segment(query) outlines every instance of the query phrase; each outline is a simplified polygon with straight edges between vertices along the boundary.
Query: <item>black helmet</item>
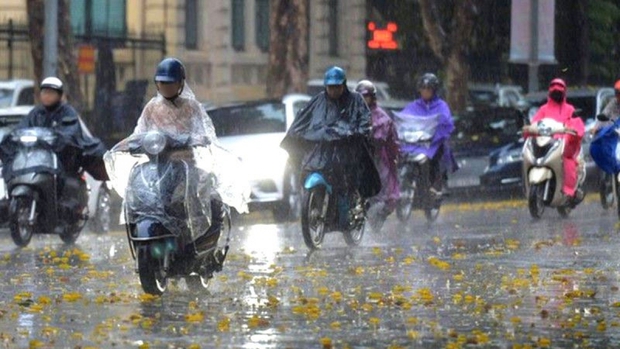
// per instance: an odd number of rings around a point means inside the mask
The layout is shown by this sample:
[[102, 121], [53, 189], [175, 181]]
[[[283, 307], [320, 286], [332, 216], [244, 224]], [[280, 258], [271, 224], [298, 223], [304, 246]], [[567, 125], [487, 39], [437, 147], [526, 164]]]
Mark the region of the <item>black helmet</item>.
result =
[[436, 92], [439, 87], [439, 80], [435, 74], [431, 73], [424, 73], [419, 79], [417, 85], [418, 90], [424, 88], [431, 88], [434, 92], [435, 90]]
[[166, 58], [160, 62], [157, 67], [154, 79], [157, 82], [179, 82], [185, 80], [185, 69], [181, 61], [175, 58]]

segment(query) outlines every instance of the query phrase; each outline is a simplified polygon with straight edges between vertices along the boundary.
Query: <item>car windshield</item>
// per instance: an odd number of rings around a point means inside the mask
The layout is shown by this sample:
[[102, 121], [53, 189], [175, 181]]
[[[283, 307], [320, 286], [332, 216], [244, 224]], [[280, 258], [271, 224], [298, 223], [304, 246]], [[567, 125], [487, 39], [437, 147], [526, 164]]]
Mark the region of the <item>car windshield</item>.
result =
[[578, 113], [582, 119], [594, 118], [596, 115], [596, 96], [570, 97], [566, 98], [568, 103], [573, 105], [575, 109]]
[[224, 107], [210, 110], [208, 114], [213, 121], [218, 137], [249, 135], [254, 134], [284, 132], [286, 131], [286, 116], [284, 103], [278, 102], [266, 102], [258, 104], [247, 104], [228, 107]]
[[13, 98], [14, 90], [12, 89], [0, 88], [0, 108], [3, 108], [10, 107]]
[[497, 101], [497, 94], [493, 91], [477, 90], [473, 90], [469, 89], [469, 95], [472, 101], [475, 103], [487, 104], [492, 103]]
[[452, 141], [456, 149], [468, 149], [472, 151], [478, 148], [493, 148], [513, 141], [518, 139], [518, 131], [523, 127], [523, 118], [518, 110], [510, 108], [482, 108], [482, 109], [470, 111], [454, 117], [455, 123], [456, 136]]

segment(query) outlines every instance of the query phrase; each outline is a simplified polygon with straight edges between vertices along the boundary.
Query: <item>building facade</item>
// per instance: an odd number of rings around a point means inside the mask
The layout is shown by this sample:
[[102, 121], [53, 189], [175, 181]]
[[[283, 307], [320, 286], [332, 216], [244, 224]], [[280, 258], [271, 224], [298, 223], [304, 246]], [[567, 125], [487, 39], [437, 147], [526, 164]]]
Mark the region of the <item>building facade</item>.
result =
[[[126, 9], [125, 15], [127, 35], [137, 38], [145, 38], [159, 32], [165, 40], [165, 55], [180, 58], [187, 67], [188, 82], [200, 100], [220, 103], [235, 100], [247, 100], [265, 97], [269, 42], [269, 10], [270, 0], [117, 0], [125, 3]], [[309, 62], [310, 78], [320, 78], [327, 67], [338, 64], [346, 69], [349, 77], [353, 79], [364, 78], [366, 69], [365, 46], [366, 0], [314, 0], [310, 2]], [[143, 79], [151, 80], [156, 64], [162, 57], [162, 52], [132, 49], [120, 46], [114, 48], [114, 64], [116, 71], [116, 85], [121, 90], [128, 80]], [[22, 21], [26, 18], [26, 0], [3, 0], [3, 9], [0, 14], [0, 20], [16, 18]], [[2, 71], [0, 78], [6, 78], [7, 74]], [[149, 93], [154, 92], [150, 83]], [[24, 75], [23, 69], [18, 75]], [[24, 78], [28, 76], [12, 76]]]

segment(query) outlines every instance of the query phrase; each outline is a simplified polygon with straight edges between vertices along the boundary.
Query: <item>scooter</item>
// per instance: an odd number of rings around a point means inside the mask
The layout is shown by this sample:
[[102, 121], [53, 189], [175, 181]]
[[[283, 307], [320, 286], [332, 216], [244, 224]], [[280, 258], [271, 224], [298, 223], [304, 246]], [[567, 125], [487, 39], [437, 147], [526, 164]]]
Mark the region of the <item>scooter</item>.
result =
[[65, 244], [71, 244], [75, 242], [88, 219], [88, 191], [83, 172], [73, 175], [63, 173], [57, 154], [64, 146], [60, 136], [51, 129], [39, 127], [16, 129], [3, 142], [15, 149], [12, 160], [4, 166], [10, 166], [11, 177], [5, 178], [9, 201], [9, 225], [12, 239], [17, 246], [23, 247], [28, 245], [34, 234], [57, 234]]
[[[617, 212], [620, 219], [620, 205], [617, 204], [620, 199], [620, 148], [618, 144], [620, 140], [620, 117], [610, 125], [599, 130], [592, 140], [590, 147], [590, 155], [600, 170], [601, 174], [601, 179], [599, 185], [599, 192], [602, 205], [604, 209], [609, 209], [616, 201]], [[597, 116], [598, 121], [606, 122], [610, 120], [606, 115], [601, 114]]]
[[[211, 174], [199, 168], [194, 158], [195, 147], [189, 147], [189, 136], [169, 135], [154, 131], [133, 135], [115, 146], [105, 157], [106, 165], [113, 180], [114, 187], [124, 199], [124, 217], [129, 245], [144, 292], [156, 295], [162, 295], [167, 290], [167, 281], [172, 278], [184, 278], [189, 289], [195, 291], [206, 289], [214, 273], [221, 271], [229, 248], [231, 222], [229, 211], [225, 205], [214, 205], [212, 199], [214, 192], [214, 180]], [[223, 231], [227, 234], [225, 246], [217, 247]], [[214, 223], [214, 217], [224, 222], [222, 226]]]
[[[309, 249], [314, 250], [320, 248], [326, 233], [336, 231], [342, 231], [346, 243], [350, 246], [358, 246], [363, 237], [365, 226], [365, 205], [364, 201], [356, 190], [350, 191], [338, 190], [332, 185], [333, 179], [321, 172], [311, 172], [306, 177], [303, 185], [301, 223], [304, 242]], [[347, 189], [346, 183], [343, 187]]]
[[442, 199], [441, 195], [435, 195], [431, 190], [431, 160], [437, 153], [440, 147], [433, 143], [438, 123], [438, 116], [421, 119], [411, 118], [404, 118], [397, 114], [396, 124], [401, 145], [406, 145], [407, 151], [401, 151], [399, 167], [400, 199], [396, 208], [397, 217], [403, 223], [408, 221], [414, 209], [423, 210], [428, 223], [436, 221], [440, 210]]
[[[523, 147], [523, 174], [529, 211], [532, 217], [536, 219], [541, 218], [546, 207], [556, 208], [561, 217], [567, 217], [578, 202], [571, 202], [563, 197], [562, 192], [564, 174], [562, 157], [565, 147], [565, 139], [553, 137], [557, 135], [574, 134], [573, 132], [566, 129], [562, 123], [549, 118], [545, 118], [530, 127], [529, 133], [533, 136], [527, 138]], [[578, 170], [576, 195], [579, 202], [583, 197], [583, 186], [586, 176], [585, 162], [581, 151], [578, 157]]]

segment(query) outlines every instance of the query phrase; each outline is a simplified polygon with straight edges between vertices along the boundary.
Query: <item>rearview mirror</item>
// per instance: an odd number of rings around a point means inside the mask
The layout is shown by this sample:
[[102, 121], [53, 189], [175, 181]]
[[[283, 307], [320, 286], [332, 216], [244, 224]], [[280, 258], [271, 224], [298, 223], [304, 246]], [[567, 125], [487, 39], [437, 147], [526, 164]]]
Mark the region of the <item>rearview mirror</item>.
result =
[[598, 114], [596, 118], [598, 118], [596, 119], [603, 122], [611, 120], [606, 115], [601, 113], [602, 114]]

